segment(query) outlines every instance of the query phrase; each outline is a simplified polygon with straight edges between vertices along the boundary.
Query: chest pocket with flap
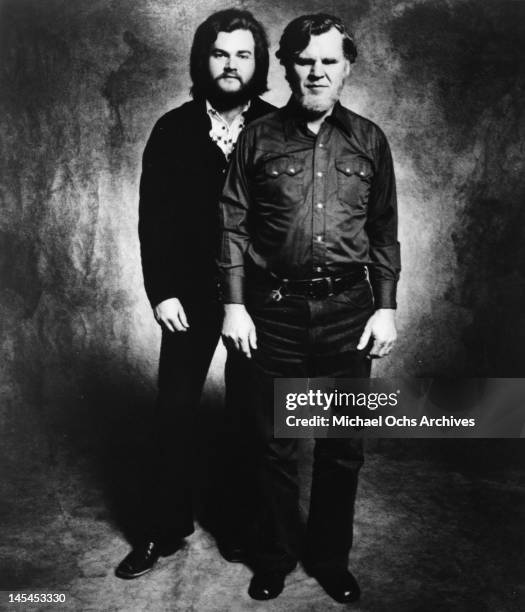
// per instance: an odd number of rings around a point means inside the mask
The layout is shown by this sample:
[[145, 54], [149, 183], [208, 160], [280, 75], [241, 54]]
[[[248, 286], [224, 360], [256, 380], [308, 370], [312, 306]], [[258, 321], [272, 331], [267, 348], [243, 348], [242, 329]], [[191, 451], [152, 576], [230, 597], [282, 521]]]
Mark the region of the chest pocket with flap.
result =
[[372, 165], [364, 159], [354, 158], [341, 158], [336, 160], [335, 164], [337, 172], [337, 189], [338, 197], [341, 202], [356, 208], [367, 207], [373, 175]]
[[303, 196], [304, 164], [301, 160], [288, 156], [284, 156], [264, 161], [261, 171], [257, 172], [256, 177], [257, 189], [261, 198], [266, 201], [271, 202], [278, 203], [284, 200], [288, 200], [297, 203]]

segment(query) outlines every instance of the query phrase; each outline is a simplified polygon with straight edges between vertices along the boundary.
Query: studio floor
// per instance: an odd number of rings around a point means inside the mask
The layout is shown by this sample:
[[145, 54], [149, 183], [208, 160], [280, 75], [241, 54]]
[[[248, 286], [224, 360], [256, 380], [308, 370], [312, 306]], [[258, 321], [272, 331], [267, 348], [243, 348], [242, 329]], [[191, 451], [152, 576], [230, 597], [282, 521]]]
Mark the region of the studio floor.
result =
[[[226, 562], [218, 552], [213, 537], [199, 525], [184, 549], [169, 558], [161, 559], [153, 572], [131, 582], [116, 579], [113, 568], [129, 550], [122, 510], [139, 491], [135, 477], [145, 462], [137, 450], [144, 435], [143, 426], [147, 416], [138, 404], [124, 404], [109, 415], [101, 406], [94, 407], [87, 398], [79, 399], [74, 418], [64, 419], [63, 409], [45, 417], [30, 410], [5, 423], [8, 434], [2, 448], [0, 571], [0, 590], [55, 591], [66, 593], [67, 604], [36, 608], [7, 605], [5, 592], [2, 609], [33, 609], [127, 611], [187, 611], [210, 612], [257, 610], [280, 611], [324, 611], [340, 609], [300, 567], [288, 577], [284, 592], [278, 599], [265, 603], [251, 601], [246, 591], [252, 572], [245, 566]], [[525, 475], [522, 440], [377, 440], [368, 442], [367, 459], [361, 475], [356, 513], [355, 544], [350, 564], [362, 587], [362, 600], [348, 608], [369, 612], [464, 611], [517, 612], [525, 609], [524, 561]], [[307, 508], [310, 443], [302, 446], [302, 510]], [[202, 476], [214, 454], [213, 433], [203, 431]], [[201, 410], [214, 411], [210, 403]]]

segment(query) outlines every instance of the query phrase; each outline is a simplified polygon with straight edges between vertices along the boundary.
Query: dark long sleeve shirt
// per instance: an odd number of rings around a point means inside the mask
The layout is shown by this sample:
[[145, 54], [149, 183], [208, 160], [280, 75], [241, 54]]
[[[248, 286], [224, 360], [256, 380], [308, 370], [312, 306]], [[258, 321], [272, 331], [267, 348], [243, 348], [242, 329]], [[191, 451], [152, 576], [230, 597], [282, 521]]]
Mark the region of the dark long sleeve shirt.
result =
[[316, 135], [309, 131], [292, 100], [287, 106], [253, 123], [241, 134], [226, 180], [220, 203], [222, 233], [219, 260], [223, 295], [225, 303], [244, 303], [244, 259], [249, 256], [255, 264], [282, 278], [303, 279], [329, 275], [343, 275], [357, 264], [368, 266], [376, 308], [396, 308], [396, 284], [400, 270], [400, 251], [397, 239], [397, 201], [392, 157], [385, 135], [374, 123], [337, 104]]

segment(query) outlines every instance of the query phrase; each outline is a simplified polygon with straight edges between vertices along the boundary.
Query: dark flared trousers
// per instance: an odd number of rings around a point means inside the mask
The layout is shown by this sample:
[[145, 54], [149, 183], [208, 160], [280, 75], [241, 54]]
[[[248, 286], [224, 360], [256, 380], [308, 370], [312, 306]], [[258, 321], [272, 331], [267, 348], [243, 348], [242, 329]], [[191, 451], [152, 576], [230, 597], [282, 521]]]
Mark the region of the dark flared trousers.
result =
[[[330, 377], [367, 378], [370, 374], [370, 361], [367, 357], [367, 350], [357, 351], [356, 347], [367, 320], [374, 310], [370, 286], [366, 280], [359, 281], [351, 288], [337, 295], [318, 300], [297, 296], [285, 296], [279, 302], [271, 299], [271, 289], [258, 282], [248, 289], [248, 309], [256, 325], [258, 348], [254, 353], [252, 366], [253, 396], [258, 446], [257, 470], [260, 493], [259, 529], [254, 554], [255, 569], [289, 572], [294, 568], [300, 555], [297, 458], [297, 439], [274, 439], [273, 422], [273, 382], [276, 377], [302, 378], [307, 377]], [[303, 561], [311, 573], [346, 568], [352, 543], [354, 507], [359, 470], [363, 462], [362, 439], [332, 439], [315, 440], [312, 484]]]
[[[163, 330], [159, 365], [158, 394], [154, 417], [154, 442], [152, 467], [146, 488], [147, 496], [143, 501], [145, 520], [144, 529], [146, 537], [168, 543], [175, 541], [192, 533], [194, 528], [195, 511], [194, 507], [196, 454], [201, 447], [195, 419], [207, 373], [220, 336], [224, 309], [218, 301], [209, 299], [182, 302], [190, 325], [188, 331], [172, 333]], [[216, 458], [226, 470], [221, 498], [215, 500], [215, 510], [227, 522], [218, 527], [225, 533], [241, 529], [243, 505], [249, 503], [245, 482], [248, 477], [245, 473], [248, 468], [248, 452], [244, 447], [250, 434], [241, 423], [246, 402], [247, 361], [240, 353], [228, 354], [225, 371], [226, 403], [219, 441], [213, 446], [219, 449], [221, 456]]]

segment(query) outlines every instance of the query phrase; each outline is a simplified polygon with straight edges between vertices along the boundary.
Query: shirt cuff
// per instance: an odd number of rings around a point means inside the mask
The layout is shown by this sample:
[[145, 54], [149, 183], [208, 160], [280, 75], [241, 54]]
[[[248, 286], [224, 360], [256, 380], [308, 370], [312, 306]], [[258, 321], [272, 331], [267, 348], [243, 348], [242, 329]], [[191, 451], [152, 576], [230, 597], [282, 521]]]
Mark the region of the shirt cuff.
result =
[[397, 284], [396, 280], [377, 279], [371, 279], [372, 288], [376, 309], [397, 309], [396, 296]]
[[221, 285], [221, 296], [223, 304], [244, 304], [244, 276], [240, 275], [229, 275], [222, 280]]

